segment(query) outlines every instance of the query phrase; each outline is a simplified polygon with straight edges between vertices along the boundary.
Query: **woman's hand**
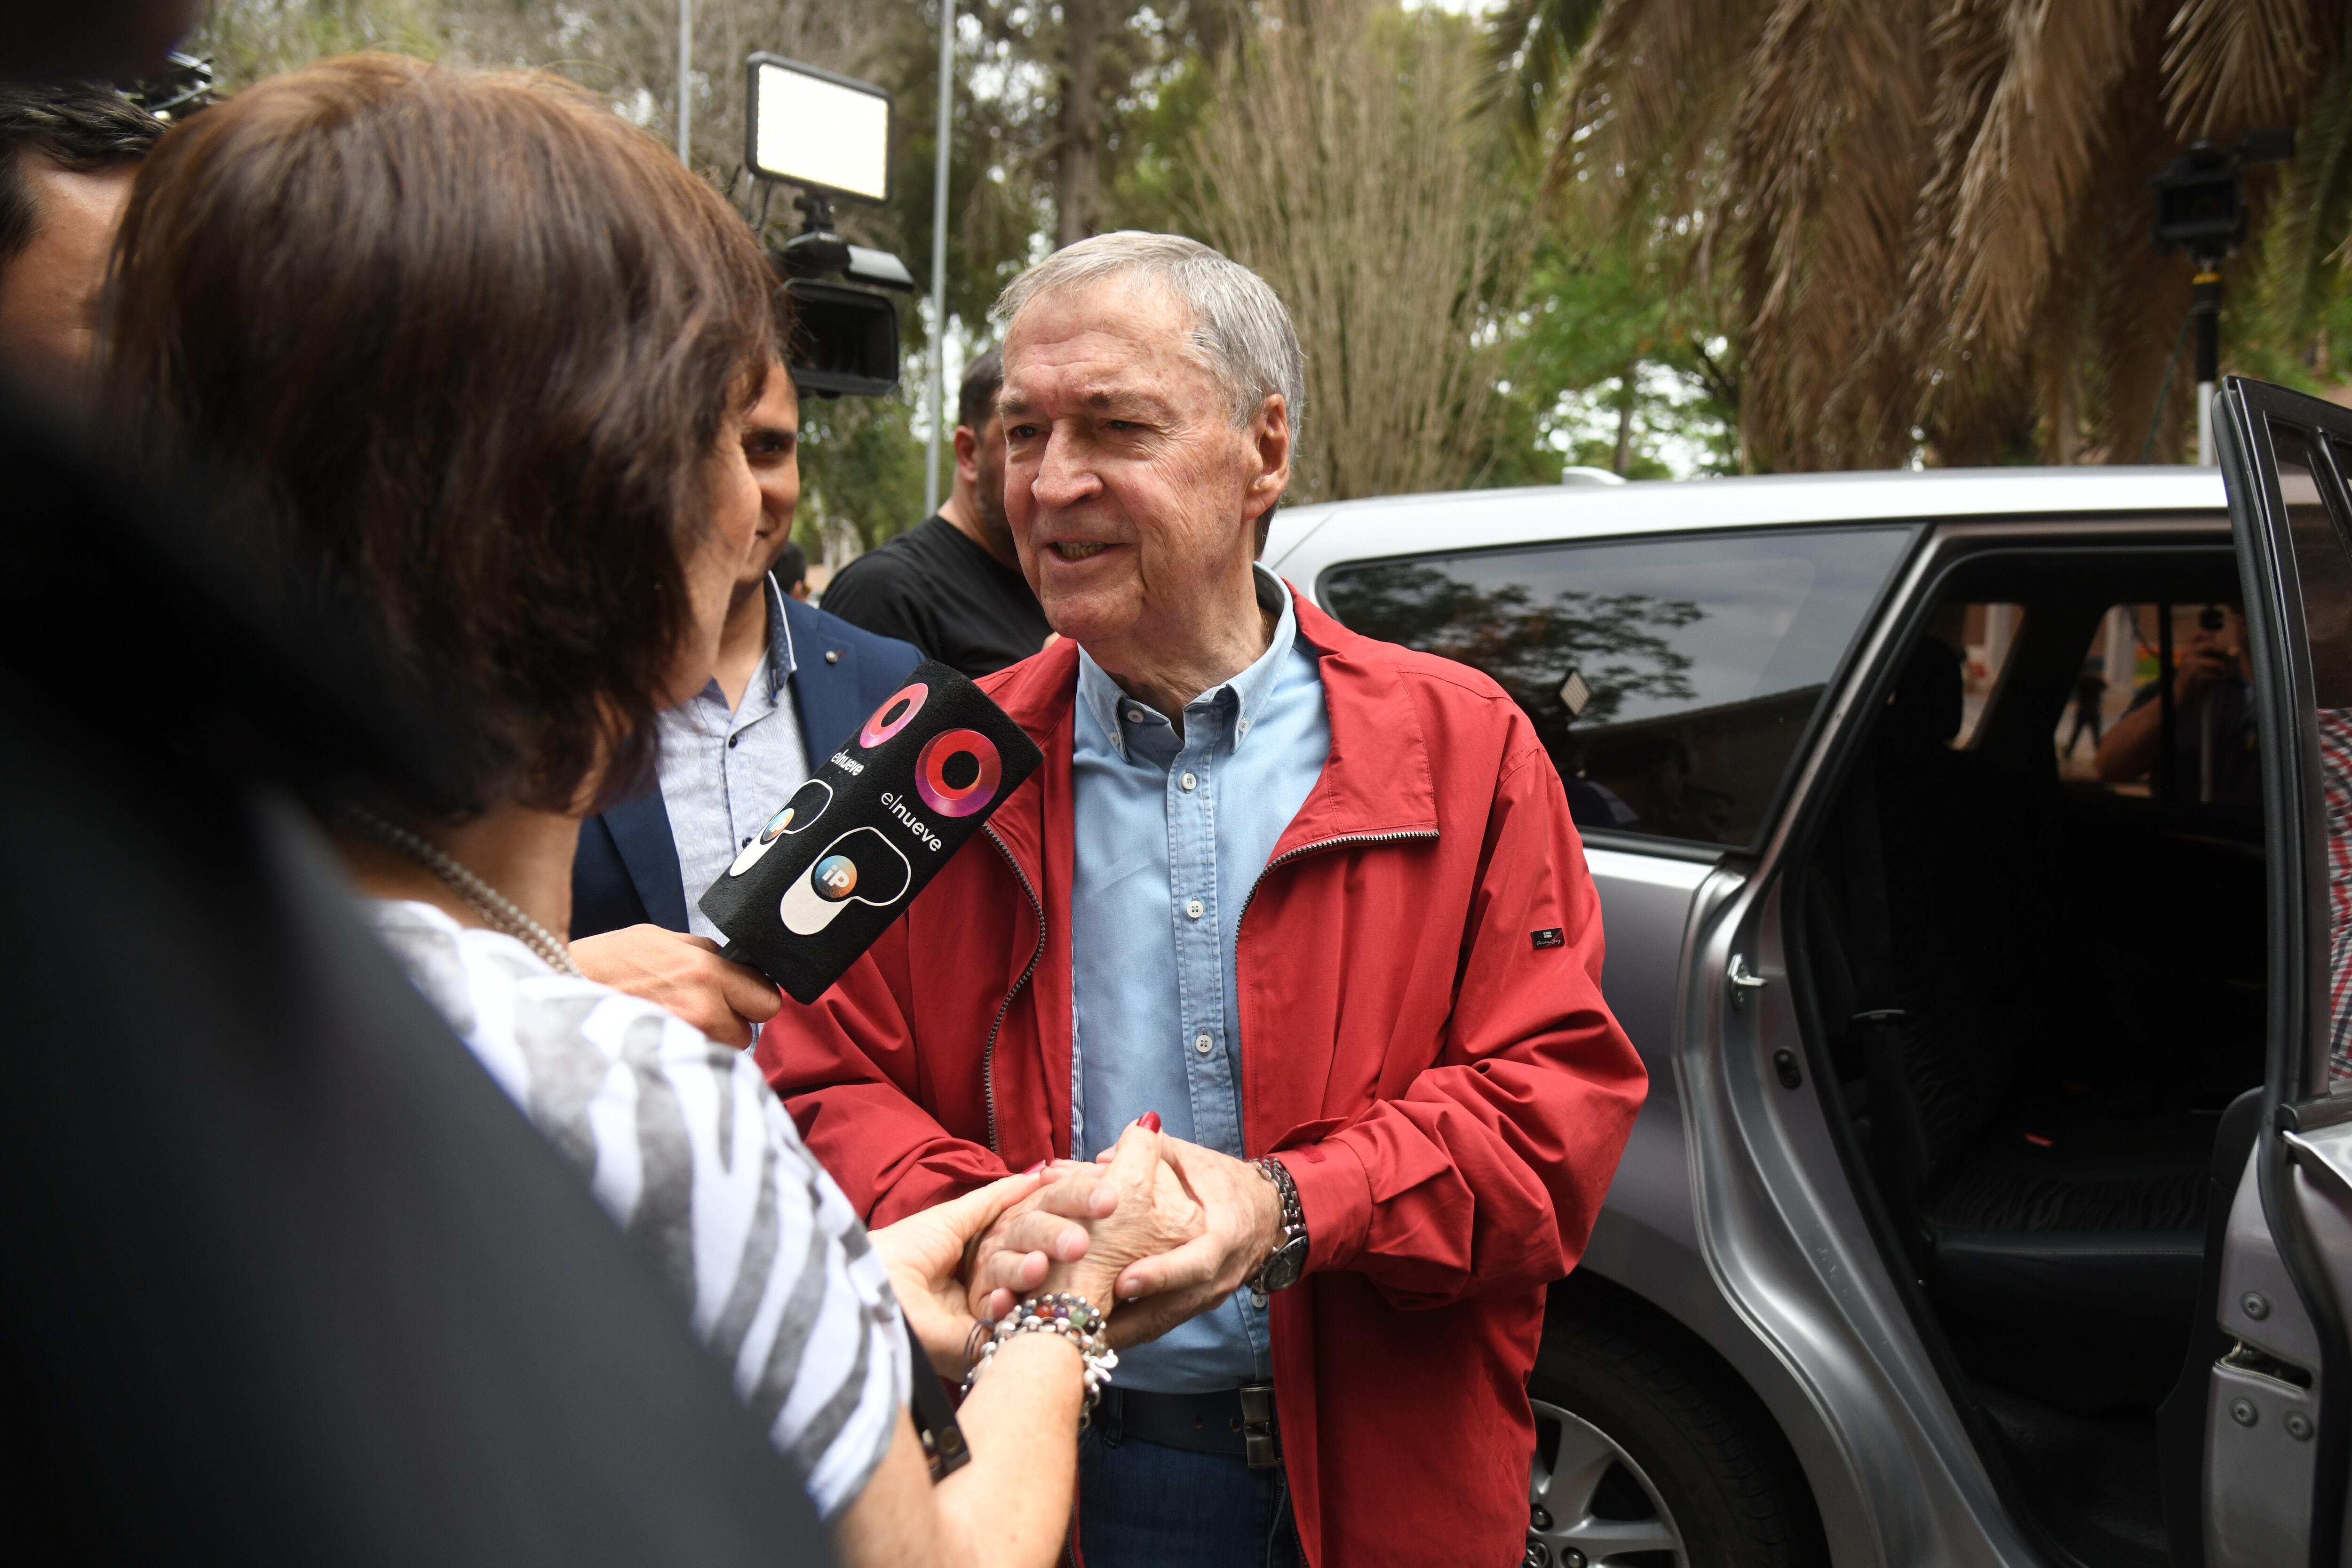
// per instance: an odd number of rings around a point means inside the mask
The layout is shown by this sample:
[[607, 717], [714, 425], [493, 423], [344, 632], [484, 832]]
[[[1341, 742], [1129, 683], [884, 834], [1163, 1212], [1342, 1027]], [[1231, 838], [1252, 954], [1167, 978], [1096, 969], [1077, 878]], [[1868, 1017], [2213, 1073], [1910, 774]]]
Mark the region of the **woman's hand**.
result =
[[1031, 1196], [1043, 1182], [1042, 1173], [1034, 1171], [1006, 1178], [870, 1233], [871, 1240], [886, 1264], [898, 1300], [940, 1376], [961, 1377], [967, 1339], [975, 1321], [968, 1305], [966, 1288], [958, 1276], [967, 1246], [1011, 1206]]

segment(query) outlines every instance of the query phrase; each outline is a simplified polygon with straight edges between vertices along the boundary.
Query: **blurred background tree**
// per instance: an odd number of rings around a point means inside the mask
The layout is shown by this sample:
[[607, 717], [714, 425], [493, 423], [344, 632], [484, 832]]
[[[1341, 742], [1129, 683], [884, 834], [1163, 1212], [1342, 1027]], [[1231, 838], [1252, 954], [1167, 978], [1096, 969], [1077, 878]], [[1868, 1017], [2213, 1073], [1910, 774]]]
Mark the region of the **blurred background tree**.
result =
[[1496, 311], [1517, 302], [1529, 244], [1528, 203], [1475, 111], [1484, 98], [1476, 33], [1458, 16], [1340, 0], [1269, 0], [1243, 22], [1216, 74], [1218, 88], [1193, 136], [1192, 231], [1265, 276], [1293, 310], [1306, 354], [1306, 412], [1291, 493], [1304, 500], [1455, 489], [1475, 477], [1506, 354]]
[[2253, 174], [2256, 239], [2229, 268], [2224, 364], [2320, 387], [2333, 383], [2352, 170], [2352, 114], [2340, 0], [1513, 0], [1496, 24], [1513, 76], [1505, 100], [1549, 138], [1549, 187], [1591, 226], [1633, 231], [1669, 190], [1698, 235], [1675, 293], [1713, 304], [1743, 365], [1737, 427], [1745, 467], [1866, 467], [1916, 462], [2179, 460], [2192, 421], [2186, 366], [2165, 382], [2166, 357], [2189, 303], [2189, 262], [2150, 248], [2154, 202], [2146, 182], [2198, 136], [2228, 144], [2252, 128], [2301, 122], [2304, 144], [2291, 173]]
[[[2253, 237], [2225, 269], [2224, 367], [2332, 395], [2352, 379], [2352, 81], [2342, 0], [1491, 0], [1465, 8], [1379, 0], [971, 0], [959, 9], [945, 322], [906, 304], [907, 380], [895, 398], [808, 405], [803, 545], [839, 558], [919, 521], [925, 384], [933, 354], [953, 372], [992, 335], [987, 307], [1022, 266], [1084, 234], [1129, 226], [1193, 232], [1260, 268], [1289, 300], [1309, 353], [1310, 392], [1298, 499], [1556, 480], [1570, 463], [1636, 477], [1924, 463], [2181, 460], [2192, 426], [2188, 363], [2164, 374], [2188, 308], [2189, 262], [2152, 250], [2149, 178], [2193, 138], [2295, 124], [2298, 159], [2252, 174]], [[211, 0], [199, 40], [228, 89], [325, 55], [368, 47], [567, 73], [669, 144], [676, 142], [676, 0]], [[785, 200], [761, 208], [741, 172], [744, 54], [761, 47], [881, 83], [898, 98], [895, 200], [838, 213], [851, 237], [900, 255], [929, 289], [938, 0], [695, 0], [693, 163], [780, 239], [798, 225]]]

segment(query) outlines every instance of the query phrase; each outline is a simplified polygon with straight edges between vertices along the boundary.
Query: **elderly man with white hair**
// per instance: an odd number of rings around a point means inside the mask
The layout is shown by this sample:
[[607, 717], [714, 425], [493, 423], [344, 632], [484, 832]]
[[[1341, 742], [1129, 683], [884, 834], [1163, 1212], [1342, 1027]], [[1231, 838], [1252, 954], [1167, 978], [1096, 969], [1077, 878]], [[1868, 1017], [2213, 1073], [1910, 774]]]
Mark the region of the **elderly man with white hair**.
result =
[[[1289, 477], [1302, 401], [1302, 358], [1286, 309], [1263, 279], [1203, 245], [1172, 236], [1120, 233], [1081, 241], [1030, 269], [1003, 297], [1007, 512], [1022, 564], [1061, 641], [983, 684], [1045, 751], [1046, 763], [817, 1005], [786, 1009], [761, 1042], [762, 1062], [817, 1153], [871, 1223], [884, 1223], [1036, 1163], [1096, 1154], [1136, 1120], [1162, 1129], [1171, 1203], [1191, 1196], [1203, 1215], [1192, 1241], [1128, 1268], [1100, 1307], [1122, 1360], [1081, 1448], [1078, 1547], [1090, 1568], [1294, 1563], [1502, 1564], [1521, 1555], [1533, 1428], [1526, 1392], [1549, 1285], [1578, 1258], [1646, 1089], [1643, 1068], [1601, 997], [1600, 908], [1556, 773], [1524, 715], [1485, 675], [1348, 632], [1255, 562]], [[1033, 1201], [1007, 1212], [968, 1260], [976, 1299], [1084, 1250], [1085, 1219]]]

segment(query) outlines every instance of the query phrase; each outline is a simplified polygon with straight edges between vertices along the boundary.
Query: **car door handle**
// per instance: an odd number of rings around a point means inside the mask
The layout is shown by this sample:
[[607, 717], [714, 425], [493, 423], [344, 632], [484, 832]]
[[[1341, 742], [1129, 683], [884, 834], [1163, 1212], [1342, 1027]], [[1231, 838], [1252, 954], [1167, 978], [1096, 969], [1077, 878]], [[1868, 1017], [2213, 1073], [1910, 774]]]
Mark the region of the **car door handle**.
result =
[[2323, 1152], [2293, 1131], [2281, 1130], [2279, 1135], [2294, 1163], [2302, 1169], [2307, 1177], [2339, 1201], [2352, 1201], [2352, 1185]]

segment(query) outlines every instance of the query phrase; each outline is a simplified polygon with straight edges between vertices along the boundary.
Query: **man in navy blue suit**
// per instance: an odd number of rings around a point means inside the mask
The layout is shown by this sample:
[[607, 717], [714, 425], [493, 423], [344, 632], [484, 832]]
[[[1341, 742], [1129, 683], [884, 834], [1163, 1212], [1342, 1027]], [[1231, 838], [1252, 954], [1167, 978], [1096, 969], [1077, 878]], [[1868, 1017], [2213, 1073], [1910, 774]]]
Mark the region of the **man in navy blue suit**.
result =
[[697, 906], [699, 896], [814, 768], [899, 687], [922, 657], [913, 645], [862, 631], [793, 597], [771, 572], [787, 547], [799, 490], [796, 395], [789, 374], [777, 364], [745, 428], [744, 442], [762, 494], [762, 517], [732, 597], [713, 678], [703, 689], [662, 715], [658, 787], [584, 822], [574, 863], [572, 954], [588, 976], [658, 1003], [712, 1038], [742, 1047], [780, 1005], [780, 994], [761, 975], [718, 957], [718, 933]]

